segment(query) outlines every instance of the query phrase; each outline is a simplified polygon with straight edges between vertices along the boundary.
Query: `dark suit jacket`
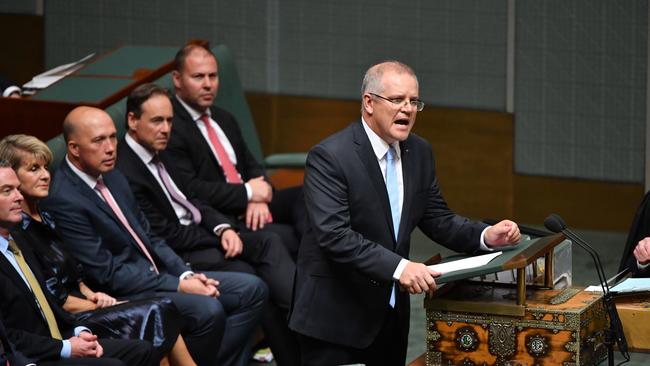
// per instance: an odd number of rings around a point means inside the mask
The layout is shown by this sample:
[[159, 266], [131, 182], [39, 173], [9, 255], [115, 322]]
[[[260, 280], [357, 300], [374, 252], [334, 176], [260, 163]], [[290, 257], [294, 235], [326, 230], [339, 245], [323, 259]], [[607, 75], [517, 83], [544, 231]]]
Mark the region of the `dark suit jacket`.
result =
[[[234, 227], [234, 223], [225, 216], [213, 209], [208, 204], [201, 200], [189, 197], [190, 201], [200, 210], [202, 218], [200, 225], [181, 225], [173, 208], [159, 184], [142, 161], [123, 139], [118, 146], [117, 168], [127, 177], [131, 188], [139, 204], [146, 216], [151, 226], [151, 230], [158, 236], [165, 238], [167, 244], [173, 248], [178, 254], [202, 248], [211, 248], [220, 247], [218, 239], [212, 231], [218, 224], [230, 224]], [[161, 161], [166, 167], [171, 166], [164, 156], [160, 156]], [[175, 181], [175, 183], [185, 195], [186, 191], [181, 183]]]
[[[472, 252], [479, 248], [480, 235], [485, 226], [456, 215], [448, 208], [439, 191], [431, 147], [425, 140], [413, 134], [400, 144], [404, 187], [403, 209], [397, 241], [395, 240], [388, 196], [380, 168], [360, 120], [322, 142], [310, 151], [307, 161], [304, 188], [310, 226], [302, 241], [298, 256], [296, 286], [289, 327], [302, 334], [329, 342], [364, 349], [375, 339], [388, 308], [393, 273], [401, 258], [408, 258], [411, 232], [417, 226], [432, 239], [457, 251]], [[396, 307], [403, 331], [398, 337], [406, 337], [408, 332], [409, 306], [409, 294], [401, 291], [396, 300]]]
[[10, 341], [5, 328], [3, 324], [3, 318], [1, 313], [0, 316], [0, 365], [5, 365], [8, 361], [12, 365], [20, 366], [28, 364], [29, 362], [21, 353], [17, 352]]
[[42, 202], [42, 207], [53, 215], [57, 224], [56, 229], [66, 250], [76, 258], [84, 267], [85, 280], [90, 283], [90, 287], [119, 296], [143, 295], [147, 292], [160, 291], [176, 292], [179, 282], [178, 276], [189, 269], [165, 242], [151, 234], [148, 222], [139, 207], [125, 177], [119, 171], [114, 170], [103, 175], [104, 181], [132, 227], [149, 251], [161, 274], [155, 274], [150, 263], [135, 241], [110, 208], [99, 195], [77, 176], [64, 160], [54, 176], [49, 198]]
[[634, 250], [640, 241], [646, 237], [650, 236], [650, 191], [644, 197], [636, 212], [630, 229], [628, 235], [625, 248], [620, 263], [619, 272], [627, 268], [630, 270], [634, 277], [650, 277], [650, 266], [643, 269], [638, 269], [637, 261], [633, 254]]
[[[190, 192], [203, 199], [225, 214], [236, 215], [242, 214], [246, 209], [248, 201], [244, 184], [233, 184], [227, 183], [222, 169], [196, 124], [187, 111], [174, 96], [172, 99], [174, 111], [173, 130], [167, 149], [161, 155], [169, 155], [172, 169], [169, 170], [175, 181], [183, 181]], [[223, 130], [234, 149], [237, 159], [236, 167], [244, 182], [254, 177], [265, 176], [265, 172], [262, 166], [257, 162], [248, 149], [243, 138], [237, 122], [231, 114], [215, 106], [211, 107], [212, 119], [216, 121]]]
[[[16, 349], [20, 350], [30, 362], [59, 360], [62, 342], [51, 338], [47, 323], [43, 317], [31, 291], [14, 268], [4, 256], [0, 254], [0, 290], [1, 294], [0, 311], [4, 316], [2, 320], [6, 329], [8, 338]], [[40, 275], [41, 271], [37, 261], [28, 245], [20, 245], [26, 241], [22, 233], [18, 230], [12, 230], [12, 236], [22, 252], [30, 268], [41, 285], [55, 316], [59, 327], [64, 339], [73, 335], [73, 319], [57, 305], [56, 301], [50, 298]]]

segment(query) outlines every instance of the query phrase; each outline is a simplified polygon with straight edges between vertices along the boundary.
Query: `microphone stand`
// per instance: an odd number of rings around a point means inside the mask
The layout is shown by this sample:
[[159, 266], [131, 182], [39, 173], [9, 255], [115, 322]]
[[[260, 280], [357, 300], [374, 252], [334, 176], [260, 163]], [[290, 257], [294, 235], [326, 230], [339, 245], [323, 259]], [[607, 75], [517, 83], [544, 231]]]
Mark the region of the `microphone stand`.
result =
[[613, 300], [613, 296], [609, 290], [609, 285], [605, 276], [604, 270], [598, 254], [593, 248], [568, 228], [564, 227], [562, 233], [590, 254], [596, 265], [598, 276], [603, 292], [603, 301], [605, 309], [610, 321], [609, 328], [605, 329], [605, 341], [608, 351], [608, 366], [614, 366], [614, 344], [618, 343], [620, 352], [626, 360], [626, 362], [630, 360], [625, 337], [619, 317]]

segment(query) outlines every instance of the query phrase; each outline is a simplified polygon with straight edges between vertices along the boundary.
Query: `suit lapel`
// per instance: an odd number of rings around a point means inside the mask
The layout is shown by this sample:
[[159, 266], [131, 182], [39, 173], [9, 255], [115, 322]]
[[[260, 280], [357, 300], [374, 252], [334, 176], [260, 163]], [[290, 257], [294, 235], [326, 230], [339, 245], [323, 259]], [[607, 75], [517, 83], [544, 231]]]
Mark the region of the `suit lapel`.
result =
[[40, 309], [36, 306], [35, 298], [31, 291], [23, 279], [16, 271], [12, 264], [6, 259], [4, 255], [0, 254], [0, 271], [4, 273], [11, 281], [20, 292], [25, 299], [27, 304], [28, 303], [33, 307], [33, 311], [40, 314]]
[[118, 218], [113, 212], [111, 208], [100, 198], [98, 193], [93, 189], [91, 188], [74, 173], [64, 160], [61, 169], [68, 177], [72, 183], [72, 184], [76, 186], [78, 191], [84, 196], [95, 204], [98, 208], [104, 212], [116, 222], [121, 225], [121, 224]]
[[408, 223], [411, 202], [413, 198], [413, 194], [415, 189], [414, 184], [417, 180], [413, 177], [417, 172], [414, 170], [412, 162], [413, 157], [411, 152], [409, 150], [409, 138], [405, 141], [400, 143], [400, 158], [402, 166], [403, 191], [403, 200], [400, 223], [399, 233], [397, 242], [399, 243], [403, 240], [403, 236], [406, 231]]
[[[72, 182], [84, 196], [90, 200], [102, 211], [111, 218], [120, 229], [131, 239], [130, 241], [138, 251], [143, 252], [139, 246], [131, 237], [131, 235], [107, 203], [92, 189], [84, 182], [65, 164], [62, 168], [69, 177]], [[128, 222], [134, 222], [134, 219], [125, 208], [128, 207], [121, 199], [120, 195], [111, 182], [110, 172], [103, 176], [104, 182], [115, 200], [125, 216]], [[143, 243], [147, 243], [146, 239], [143, 234], [138, 232], [137, 228], [132, 226], [137, 235], [139, 235]]]
[[[120, 208], [128, 223], [145, 246], [150, 249], [151, 247], [146, 234], [141, 226], [136, 213], [129, 209], [130, 205], [125, 199], [125, 195], [121, 194], [122, 191], [112, 179], [112, 175], [109, 173], [104, 176], [104, 181], [114, 198], [117, 204]], [[121, 222], [116, 216], [119, 225], [127, 234], [131, 239], [131, 235]], [[133, 238], [131, 241], [136, 248], [141, 252], [143, 252]], [[149, 254], [153, 255], [151, 249]]]
[[[197, 145], [202, 151], [200, 156], [209, 156], [215, 165], [220, 169], [220, 165], [217, 160], [211, 148], [201, 132], [192, 117], [182, 104], [175, 99], [177, 98], [173, 98], [173, 102], [176, 106], [174, 112], [180, 111], [178, 114], [180, 119], [187, 123], [186, 130], [191, 136], [189, 136], [191, 141], [194, 141]], [[222, 172], [219, 174], [223, 174]]]
[[[146, 189], [153, 191], [151, 198], [161, 201], [168, 211], [170, 210], [175, 213], [173, 206], [169, 202], [163, 189], [158, 182], [149, 169], [126, 142], [120, 145], [123, 150], [123, 155], [117, 159], [127, 165], [126, 169], [132, 170], [128, 180], [135, 180]], [[159, 158], [165, 167], [170, 166], [161, 154]]]
[[395, 235], [393, 235], [396, 229], [393, 226], [388, 195], [380, 167], [369, 140], [361, 124], [364, 122], [359, 122], [353, 125], [353, 139], [355, 143], [355, 148], [366, 170], [381, 204], [383, 208], [384, 217], [388, 226], [391, 230], [391, 237], [393, 240], [394, 245], [395, 243]]

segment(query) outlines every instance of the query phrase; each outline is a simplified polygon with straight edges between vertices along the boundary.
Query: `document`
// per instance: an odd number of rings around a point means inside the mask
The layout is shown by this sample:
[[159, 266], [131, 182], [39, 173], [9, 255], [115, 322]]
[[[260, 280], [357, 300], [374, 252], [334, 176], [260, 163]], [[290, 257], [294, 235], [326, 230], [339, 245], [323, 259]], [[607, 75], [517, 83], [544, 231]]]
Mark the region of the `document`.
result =
[[95, 56], [95, 53], [91, 53], [77, 61], [59, 66], [33, 77], [32, 80], [23, 85], [23, 89], [27, 90], [27, 94], [33, 94], [33, 91], [43, 89], [49, 86], [59, 80], [83, 67], [88, 60]]
[[628, 278], [610, 289], [611, 292], [623, 293], [640, 292], [650, 292], [650, 278]]
[[461, 270], [479, 267], [485, 265], [491, 261], [495, 258], [502, 254], [502, 251], [499, 251], [486, 254], [448, 262], [427, 266], [431, 269], [442, 274], [448, 273]]

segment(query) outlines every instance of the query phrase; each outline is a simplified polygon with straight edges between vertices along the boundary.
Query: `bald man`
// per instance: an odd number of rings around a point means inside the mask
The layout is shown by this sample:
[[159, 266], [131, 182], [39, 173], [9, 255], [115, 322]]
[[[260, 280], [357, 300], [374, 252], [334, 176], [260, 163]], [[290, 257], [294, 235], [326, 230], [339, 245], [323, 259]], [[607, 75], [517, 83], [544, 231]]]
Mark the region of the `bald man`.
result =
[[184, 317], [185, 325], [182, 331], [192, 355], [199, 365], [245, 365], [249, 357], [251, 334], [258, 324], [268, 296], [266, 285], [258, 278], [249, 274], [217, 272], [193, 273], [165, 242], [150, 233], [149, 224], [138, 206], [125, 177], [115, 169], [117, 133], [113, 122], [108, 114], [96, 108], [80, 107], [70, 112], [64, 122], [63, 128], [67, 149], [65, 160], [54, 177], [50, 196], [44, 203], [44, 208], [53, 214], [65, 247], [84, 267], [85, 281], [101, 290], [129, 299], [155, 295], [169, 297]]

